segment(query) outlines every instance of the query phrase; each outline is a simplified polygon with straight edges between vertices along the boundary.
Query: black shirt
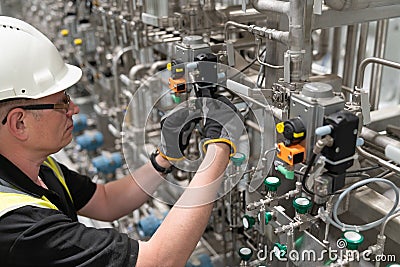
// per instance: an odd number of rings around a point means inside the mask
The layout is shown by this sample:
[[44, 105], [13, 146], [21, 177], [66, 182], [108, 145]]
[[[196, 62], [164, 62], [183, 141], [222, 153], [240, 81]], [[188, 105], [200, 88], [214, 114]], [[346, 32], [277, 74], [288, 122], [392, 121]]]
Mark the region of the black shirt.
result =
[[96, 184], [91, 181], [89, 177], [81, 175], [60, 164], [67, 185], [73, 200], [73, 204], [65, 189], [55, 176], [50, 168], [42, 165], [39, 175], [49, 189], [48, 190], [37, 185], [6, 158], [0, 155], [0, 178], [32, 196], [39, 197], [44, 196], [57, 206], [58, 210], [27, 206], [11, 211], [0, 217], [0, 266], [97, 266], [135, 266], [138, 252], [138, 242], [128, 238], [127, 234], [122, 234], [113, 229], [98, 229], [87, 227], [78, 222], [76, 212], [88, 203], [96, 189]]

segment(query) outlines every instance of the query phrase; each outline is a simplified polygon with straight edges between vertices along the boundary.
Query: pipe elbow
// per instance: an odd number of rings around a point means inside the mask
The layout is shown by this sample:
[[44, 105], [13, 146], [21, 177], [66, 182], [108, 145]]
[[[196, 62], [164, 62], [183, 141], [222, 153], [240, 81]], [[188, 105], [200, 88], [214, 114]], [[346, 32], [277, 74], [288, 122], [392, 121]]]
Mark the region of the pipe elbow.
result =
[[332, 9], [339, 11], [341, 11], [347, 9], [350, 5], [349, 6], [349, 1], [345, 0], [325, 0], [325, 4]]

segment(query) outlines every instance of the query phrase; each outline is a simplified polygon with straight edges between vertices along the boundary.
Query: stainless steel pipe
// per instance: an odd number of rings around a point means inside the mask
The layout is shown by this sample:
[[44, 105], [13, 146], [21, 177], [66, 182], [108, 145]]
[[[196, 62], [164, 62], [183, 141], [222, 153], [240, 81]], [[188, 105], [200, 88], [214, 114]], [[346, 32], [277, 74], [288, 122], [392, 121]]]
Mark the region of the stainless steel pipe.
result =
[[400, 63], [395, 62], [384, 59], [371, 57], [369, 58], [367, 58], [362, 61], [358, 69], [358, 74], [357, 76], [358, 78], [356, 86], [360, 89], [363, 88], [364, 76], [366, 67], [371, 63], [375, 63], [386, 66], [398, 69], [400, 69]]
[[[377, 110], [379, 104], [381, 87], [383, 70], [383, 66], [379, 65], [377, 66], [373, 65], [371, 73], [370, 90], [370, 98], [371, 110]], [[385, 19], [377, 22], [375, 37], [374, 52], [373, 56], [379, 58], [383, 58], [385, 54], [387, 37], [388, 28], [389, 20]]]
[[283, 14], [288, 14], [290, 10], [290, 3], [288, 2], [276, 0], [250, 0], [250, 2], [255, 9], [261, 13], [265, 12], [266, 11], [271, 11]]
[[375, 145], [383, 150], [384, 150], [387, 145], [391, 145], [395, 146], [400, 147], [400, 142], [394, 139], [384, 135], [382, 135], [377, 132], [366, 127], [363, 127], [360, 136], [366, 141], [371, 144]]
[[398, 0], [325, 0], [325, 4], [329, 7], [335, 10], [341, 11], [344, 10], [350, 10], [363, 9], [368, 8], [385, 6], [396, 5], [400, 4]]

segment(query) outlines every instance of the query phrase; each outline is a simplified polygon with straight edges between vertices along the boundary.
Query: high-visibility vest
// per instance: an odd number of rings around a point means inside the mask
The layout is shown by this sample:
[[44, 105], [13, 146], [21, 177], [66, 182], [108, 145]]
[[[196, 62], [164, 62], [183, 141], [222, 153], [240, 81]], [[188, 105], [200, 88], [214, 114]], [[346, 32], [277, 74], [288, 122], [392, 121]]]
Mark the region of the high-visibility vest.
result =
[[[57, 210], [59, 209], [53, 204], [44, 196], [40, 198], [32, 196], [24, 192], [17, 189], [13, 186], [6, 182], [0, 178], [0, 217], [9, 212], [22, 207], [27, 206], [32, 206]], [[49, 167], [53, 172], [65, 189], [69, 196], [72, 202], [72, 197], [69, 190], [67, 186], [62, 172], [60, 167], [54, 159], [49, 156], [43, 164]]]

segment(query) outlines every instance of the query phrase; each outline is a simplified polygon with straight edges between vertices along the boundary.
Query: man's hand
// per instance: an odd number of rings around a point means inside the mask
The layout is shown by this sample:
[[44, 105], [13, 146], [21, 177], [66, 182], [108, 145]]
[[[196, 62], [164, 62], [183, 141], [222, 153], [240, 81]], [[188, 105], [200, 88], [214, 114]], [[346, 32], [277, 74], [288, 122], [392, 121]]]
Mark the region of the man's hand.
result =
[[203, 145], [203, 149], [206, 150], [207, 145], [211, 143], [216, 143], [220, 142], [228, 144], [231, 148], [231, 155], [236, 154], [236, 145], [241, 135], [244, 128], [242, 115], [238, 111], [236, 107], [225, 97], [221, 95], [215, 95], [215, 98], [209, 98], [205, 97], [200, 99], [202, 106], [203, 115], [205, 120], [204, 133], [205, 141]]
[[188, 146], [191, 134], [196, 124], [201, 118], [199, 112], [190, 111], [188, 107], [179, 106], [173, 110], [161, 119], [161, 144], [159, 147], [160, 155], [169, 160], [180, 160], [184, 158], [184, 151]]

